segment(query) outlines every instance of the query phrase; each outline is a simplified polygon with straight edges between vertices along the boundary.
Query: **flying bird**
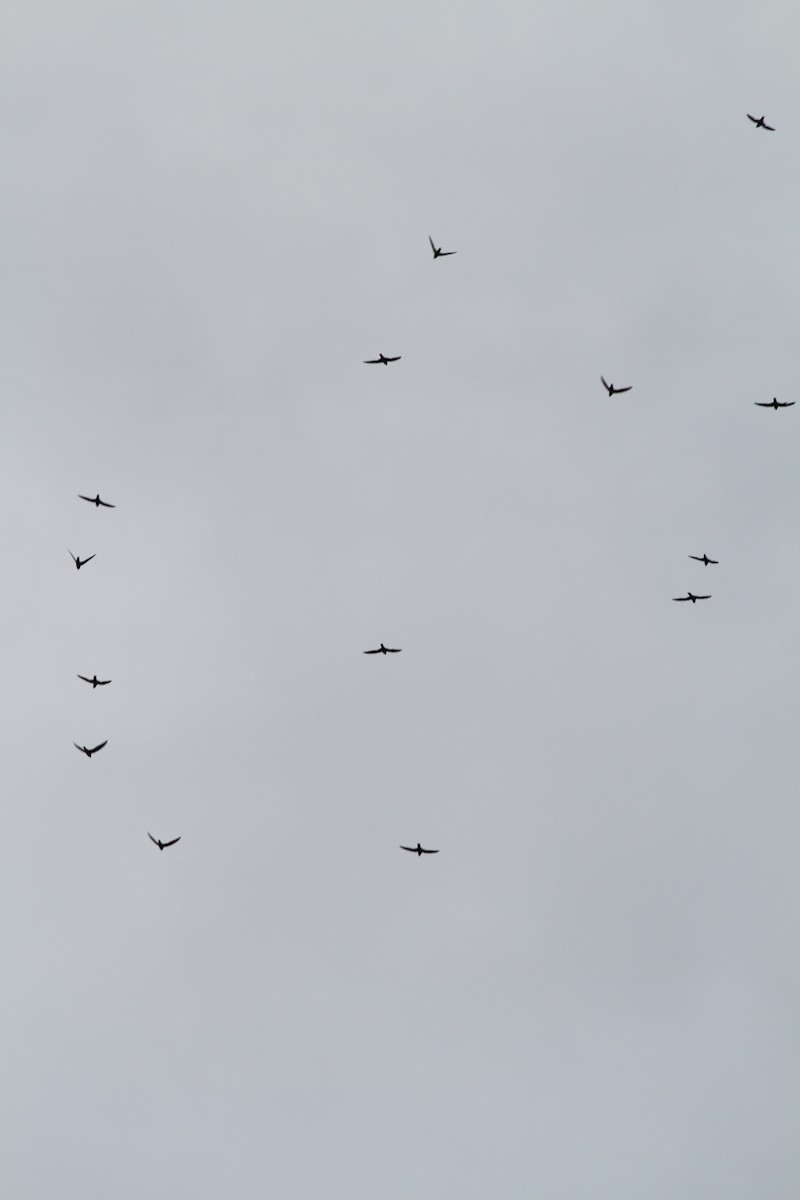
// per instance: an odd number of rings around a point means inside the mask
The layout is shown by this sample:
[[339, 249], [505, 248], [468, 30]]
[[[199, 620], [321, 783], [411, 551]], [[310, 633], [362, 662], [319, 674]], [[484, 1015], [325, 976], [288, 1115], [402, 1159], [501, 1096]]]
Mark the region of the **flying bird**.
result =
[[416, 853], [419, 857], [423, 854], [434, 854], [440, 852], [437, 850], [422, 848], [419, 842], [416, 847], [400, 846], [399, 848], [409, 852]]
[[795, 402], [778, 402], [776, 397], [774, 397], [772, 402], [753, 402], [756, 406], [773, 408], [776, 412], [780, 408], [794, 406]]
[[94, 554], [90, 554], [89, 558], [76, 558], [70, 549], [69, 553], [73, 563], [77, 566], [78, 570], [87, 563], [91, 563], [92, 558], [95, 558]]
[[379, 648], [365, 651], [362, 653], [367, 654], [376, 654], [380, 653], [384, 655], [388, 653], [400, 653], [402, 648], [387, 648], [381, 642]]
[[765, 118], [762, 114], [761, 118], [757, 118], [748, 113], [747, 117], [755, 124], [757, 128], [762, 128], [771, 131], [775, 131], [775, 127], [770, 126], [765, 123]]
[[97, 507], [101, 506], [113, 508], [117, 506], [101, 500], [99, 493], [93, 498], [79, 494], [79, 498], [83, 499], [93, 504]]
[[381, 353], [378, 358], [371, 360], [363, 360], [365, 364], [379, 364], [388, 365], [388, 363], [399, 361], [402, 356], [385, 356]]
[[103, 686], [109, 684], [112, 680], [99, 680], [95, 675], [91, 678], [85, 677], [79, 674], [78, 673], [78, 678], [91, 684], [94, 690], [98, 686]]
[[604, 378], [601, 375], [601, 380], [608, 393], [609, 397], [615, 394], [620, 394], [632, 390], [632, 385], [620, 388], [606, 382]]
[[158, 846], [159, 850], [163, 852], [163, 849], [173, 845], [181, 840], [180, 836], [167, 842], [163, 842], [159, 839], [154, 838], [148, 831], [148, 836], [153, 843]]
[[75, 747], [85, 754], [90, 758], [95, 753], [107, 745], [107, 739], [105, 741], [90, 749], [84, 746], [80, 746], [76, 743], [73, 743]]
[[695, 595], [689, 592], [686, 597], [679, 597], [671, 598], [675, 601], [690, 601], [694, 604], [698, 600], [708, 599], [712, 597], [709, 595]]
[[441, 249], [436, 247], [432, 239], [429, 234], [429, 240], [433, 253], [434, 260], [435, 259], [441, 256], [448, 256], [458, 253], [456, 252], [446, 252]]
[[717, 565], [719, 560], [712, 560], [705, 554], [701, 557], [699, 556], [689, 555], [690, 558], [701, 562], [706, 566], [710, 564]]

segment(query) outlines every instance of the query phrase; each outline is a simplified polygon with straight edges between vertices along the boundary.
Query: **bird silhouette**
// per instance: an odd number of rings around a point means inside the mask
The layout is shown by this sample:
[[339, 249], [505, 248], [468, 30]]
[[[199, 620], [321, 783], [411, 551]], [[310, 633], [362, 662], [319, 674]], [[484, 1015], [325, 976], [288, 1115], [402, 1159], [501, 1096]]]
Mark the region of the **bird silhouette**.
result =
[[385, 655], [388, 653], [400, 653], [402, 648], [387, 648], [381, 642], [379, 648], [365, 651], [362, 653], [367, 654], [381, 654]]
[[747, 117], [755, 124], [757, 128], [762, 128], [771, 131], [775, 131], [775, 127], [772, 127], [765, 123], [765, 118], [762, 114], [761, 118], [757, 118], [748, 113]]
[[112, 680], [99, 680], [95, 675], [91, 678], [85, 677], [79, 674], [76, 677], [91, 684], [94, 690], [98, 686], [103, 686], [109, 684]]
[[705, 554], [701, 557], [699, 556], [689, 555], [690, 558], [701, 562], [706, 566], [710, 564], [717, 565], [719, 560], [712, 560]]
[[116, 506], [100, 499], [99, 493], [93, 498], [79, 494], [79, 498], [83, 499], [93, 504], [97, 507], [102, 506], [112, 508], [116, 507]]
[[439, 852], [439, 850], [427, 849], [422, 848], [419, 842], [416, 847], [410, 847], [401, 845], [399, 848], [409, 852], [416, 853], [419, 857], [423, 854], [434, 854]]
[[456, 252], [446, 252], [441, 249], [436, 247], [432, 239], [429, 234], [429, 240], [433, 253], [434, 259], [444, 256], [448, 256], [458, 253]]
[[772, 402], [754, 402], [755, 406], [766, 407], [773, 408], [776, 412], [779, 408], [783, 408], [793, 406], [797, 402], [778, 402], [776, 397], [774, 397]]
[[90, 749], [85, 746], [80, 746], [76, 743], [73, 743], [75, 747], [85, 754], [89, 759], [95, 753], [107, 745], [107, 738], [106, 740]]
[[609, 397], [615, 394], [620, 394], [632, 390], [632, 385], [620, 388], [606, 382], [604, 378], [601, 375], [601, 380], [608, 393]]
[[399, 361], [402, 356], [385, 356], [381, 353], [378, 358], [371, 360], [363, 360], [365, 364], [379, 364], [388, 365], [388, 363]]
[[689, 592], [686, 597], [681, 597], [671, 598], [675, 601], [690, 601], [694, 604], [698, 600], [702, 600], [712, 597], [709, 595], [695, 595]]
[[173, 845], [181, 840], [180, 836], [167, 842], [163, 842], [159, 839], [154, 838], [148, 831], [148, 836], [153, 843], [158, 846], [159, 850], [163, 852], [163, 849]]
[[75, 564], [77, 569], [80, 570], [81, 567], [93, 559], [97, 555], [93, 554], [84, 559], [82, 559], [72, 554], [71, 550], [68, 550], [69, 553]]

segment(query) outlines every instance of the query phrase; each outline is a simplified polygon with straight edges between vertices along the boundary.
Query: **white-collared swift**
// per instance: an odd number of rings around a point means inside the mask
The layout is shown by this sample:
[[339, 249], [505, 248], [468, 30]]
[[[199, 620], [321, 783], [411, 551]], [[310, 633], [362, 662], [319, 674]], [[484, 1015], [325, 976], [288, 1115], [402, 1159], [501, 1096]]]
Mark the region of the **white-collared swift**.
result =
[[690, 601], [694, 604], [698, 600], [703, 600], [711, 597], [711, 595], [696, 595], [689, 592], [686, 597], [677, 597], [671, 598], [675, 601], [681, 602]]
[[761, 128], [770, 131], [775, 131], [775, 127], [766, 124], [764, 114], [758, 119], [747, 112], [747, 117], [754, 123], [757, 128]]
[[77, 569], [80, 570], [80, 568], [93, 559], [97, 555], [93, 554], [84, 559], [81, 558], [72, 554], [71, 550], [67, 550], [73, 560]]
[[796, 402], [778, 402], [776, 397], [773, 397], [773, 401], [769, 402], [754, 402], [755, 406], [771, 408], [776, 411], [780, 408], [784, 408], [794, 406]]
[[712, 565], [718, 565], [718, 560], [712, 560], [705, 554], [701, 557], [702, 556], [688, 555], [692, 559], [701, 562], [706, 566], [711, 564]]
[[104, 507], [115, 508], [116, 506], [101, 499], [99, 493], [93, 498], [79, 494], [79, 498], [93, 504], [97, 507], [103, 506]]
[[89, 758], [94, 754], [107, 745], [107, 738], [106, 740], [90, 749], [85, 746], [81, 746], [76, 743], [72, 744]]
[[428, 849], [422, 848], [419, 842], [416, 847], [410, 847], [402, 845], [399, 848], [412, 853], [416, 853], [419, 857], [423, 854], [435, 854], [440, 851], [437, 849]]
[[154, 838], [148, 831], [148, 836], [153, 843], [158, 846], [159, 850], [163, 852], [163, 849], [173, 845], [182, 839], [179, 836], [167, 842], [163, 842], [159, 839]]
[[609, 397], [618, 394], [624, 393], [632, 390], [632, 385], [623, 387], [616, 387], [615, 385], [607, 383], [601, 375], [601, 380], [608, 393]]
[[393, 362], [399, 361], [402, 356], [386, 356], [381, 353], [378, 358], [371, 360], [363, 360], [364, 363], [369, 365], [376, 364], [380, 364], [387, 365]]
[[77, 674], [78, 678], [91, 684], [94, 690], [97, 686], [103, 686], [110, 684], [111, 680], [99, 680], [96, 675], [91, 678]]
[[385, 655], [389, 653], [397, 653], [401, 652], [402, 648], [386, 648], [382, 642], [378, 648], [365, 651], [363, 653], [368, 655], [381, 654]]
[[429, 234], [429, 240], [433, 253], [434, 260], [439, 257], [450, 256], [458, 253], [454, 251], [443, 251], [442, 247], [437, 248]]

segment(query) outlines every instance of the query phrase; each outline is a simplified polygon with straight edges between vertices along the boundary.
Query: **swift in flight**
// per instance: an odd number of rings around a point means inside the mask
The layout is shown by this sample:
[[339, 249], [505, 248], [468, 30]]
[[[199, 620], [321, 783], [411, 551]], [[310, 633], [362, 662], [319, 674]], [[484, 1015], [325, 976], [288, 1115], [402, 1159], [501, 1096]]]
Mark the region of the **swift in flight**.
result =
[[689, 555], [690, 558], [701, 562], [706, 566], [710, 564], [717, 565], [719, 560], [712, 560], [705, 554], [701, 557], [699, 556]]
[[385, 655], [388, 653], [400, 653], [402, 648], [387, 648], [381, 642], [379, 648], [365, 651], [362, 653], [367, 654], [381, 654]]
[[68, 551], [74, 562], [78, 571], [84, 565], [93, 559], [96, 555], [94, 554], [82, 560], [79, 556], [77, 557], [73, 555], [71, 551]]
[[388, 365], [389, 363], [399, 361], [402, 356], [385, 356], [381, 353], [378, 358], [371, 360], [363, 360], [365, 364], [379, 364]]
[[98, 686], [103, 686], [109, 684], [112, 680], [99, 680], [95, 674], [92, 678], [85, 677], [79, 674], [78, 673], [78, 678], [91, 684], [94, 690]]
[[778, 402], [776, 397], [774, 397], [772, 402], [753, 402], [756, 406], [773, 408], [776, 412], [780, 408], [794, 406], [795, 402]]
[[618, 394], [624, 393], [632, 389], [632, 385], [624, 387], [616, 387], [612, 384], [607, 383], [601, 375], [601, 380], [608, 393], [609, 397]]
[[765, 118], [762, 114], [761, 118], [757, 118], [748, 113], [747, 117], [755, 124], [757, 128], [762, 128], [771, 131], [775, 131], [775, 127], [772, 127], [765, 123]]
[[689, 591], [686, 597], [681, 597], [671, 598], [675, 601], [690, 601], [694, 604], [698, 600], [708, 599], [712, 597], [709, 595], [695, 595], [690, 592]]
[[423, 854], [434, 854], [439, 852], [438, 850], [422, 848], [419, 842], [416, 847], [400, 846], [401, 849], [409, 852], [416, 853], [419, 857]]
[[429, 240], [433, 253], [434, 260], [435, 259], [441, 256], [448, 256], [458, 253], [456, 252], [446, 252], [441, 249], [436, 247], [432, 239], [429, 234]]
[[162, 851], [166, 848], [175, 844], [181, 839], [180, 836], [167, 842], [163, 842], [159, 839], [154, 838], [148, 831], [148, 836], [153, 843], [158, 846], [159, 850]]
[[107, 740], [90, 749], [84, 746], [80, 746], [76, 743], [73, 743], [75, 747], [85, 754], [90, 758], [95, 753], [107, 745]]
[[112, 508], [117, 506], [104, 501], [100, 498], [98, 493], [95, 498], [89, 497], [79, 494], [79, 498], [83, 499], [93, 504], [97, 507], [102, 506]]

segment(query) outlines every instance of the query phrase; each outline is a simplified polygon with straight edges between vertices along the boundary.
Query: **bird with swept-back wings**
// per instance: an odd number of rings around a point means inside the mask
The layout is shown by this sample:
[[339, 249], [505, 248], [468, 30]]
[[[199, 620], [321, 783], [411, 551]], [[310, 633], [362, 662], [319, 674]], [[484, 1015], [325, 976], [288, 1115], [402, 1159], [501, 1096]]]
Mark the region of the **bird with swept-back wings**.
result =
[[686, 597], [679, 597], [671, 598], [675, 601], [681, 602], [690, 600], [693, 604], [698, 600], [703, 600], [712, 597], [709, 595], [695, 595], [689, 592]]
[[615, 385], [607, 383], [601, 375], [601, 380], [608, 393], [609, 397], [614, 395], [623, 393], [632, 390], [632, 385], [623, 387], [616, 387]]
[[416, 847], [410, 847], [402, 845], [399, 848], [409, 852], [416, 853], [419, 857], [423, 854], [434, 854], [439, 852], [439, 850], [429, 849], [422, 848], [419, 842]]
[[79, 494], [79, 498], [83, 499], [93, 504], [97, 507], [102, 506], [112, 508], [116, 507], [116, 506], [100, 499], [99, 493], [93, 498]]
[[757, 128], [762, 128], [769, 131], [775, 131], [775, 127], [770, 126], [766, 124], [764, 114], [758, 119], [747, 112], [747, 117], [755, 124]]
[[432, 239], [429, 234], [429, 240], [433, 253], [434, 259], [445, 256], [450, 256], [455, 254], [458, 252], [446, 252], [441, 249], [436, 247]]
[[76, 743], [72, 744], [89, 758], [94, 754], [107, 745], [107, 738], [106, 740], [90, 749], [85, 746], [81, 746]]
[[182, 839], [179, 836], [167, 842], [163, 842], [159, 839], [154, 838], [148, 831], [148, 836], [153, 843], [158, 846], [159, 850], [162, 851], [166, 848], [175, 844]]
[[780, 408], [794, 406], [796, 402], [778, 402], [776, 397], [773, 397], [773, 401], [769, 402], [754, 402], [755, 406], [766, 407], [772, 408], [776, 411]]
[[67, 550], [73, 560], [78, 570], [84, 565], [93, 559], [97, 555], [93, 554], [84, 559], [81, 558], [72, 554], [71, 550]]
[[385, 356], [381, 353], [378, 358], [371, 360], [363, 360], [365, 364], [380, 364], [387, 365], [393, 362], [399, 361], [402, 356]]
[[102, 686], [110, 684], [111, 680], [99, 680], [96, 675], [91, 678], [77, 674], [78, 678], [91, 684], [94, 690], [98, 686]]
[[694, 560], [702, 562], [706, 566], [711, 564], [718, 565], [718, 560], [712, 560], [704, 553], [703, 557], [691, 555], [687, 556]]
[[363, 653], [368, 655], [379, 654], [397, 653], [401, 652], [402, 648], [387, 648], [381, 642], [379, 648], [365, 651]]

